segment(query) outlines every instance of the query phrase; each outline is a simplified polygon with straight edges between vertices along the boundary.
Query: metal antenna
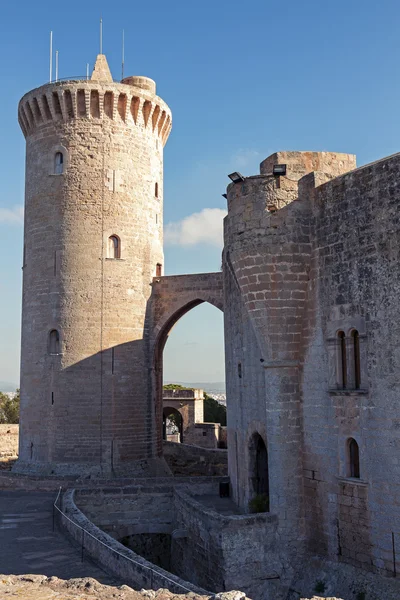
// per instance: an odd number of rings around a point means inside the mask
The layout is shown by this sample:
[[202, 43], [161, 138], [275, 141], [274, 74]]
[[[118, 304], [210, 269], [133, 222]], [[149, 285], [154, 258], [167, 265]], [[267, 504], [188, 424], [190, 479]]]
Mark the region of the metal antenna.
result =
[[51, 84], [52, 80], [52, 57], [53, 39], [53, 33], [51, 30], [50, 35], [50, 66], [49, 81]]
[[88, 81], [89, 77], [89, 63], [87, 63], [86, 68], [86, 78]]
[[59, 52], [60, 51], [56, 50], [55, 63], [55, 80], [57, 83], [58, 79], [58, 66], [59, 56]]
[[121, 78], [123, 81], [124, 77], [124, 71], [125, 53], [125, 46], [124, 29], [122, 32], [122, 78]]
[[100, 54], [103, 54], [103, 21], [101, 16], [100, 21]]

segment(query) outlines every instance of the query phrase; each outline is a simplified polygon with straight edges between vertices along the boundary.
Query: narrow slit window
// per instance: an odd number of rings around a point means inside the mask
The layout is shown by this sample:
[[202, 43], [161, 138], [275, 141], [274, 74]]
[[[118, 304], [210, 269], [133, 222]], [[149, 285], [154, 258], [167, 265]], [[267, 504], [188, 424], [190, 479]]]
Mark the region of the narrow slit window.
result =
[[338, 362], [339, 374], [339, 384], [341, 388], [345, 389], [347, 385], [347, 372], [346, 349], [346, 340], [344, 331], [338, 331], [338, 340], [339, 358]]
[[352, 437], [348, 442], [349, 466], [349, 471], [348, 476], [354, 478], [360, 478], [360, 474], [359, 451], [359, 447], [356, 441]]
[[54, 173], [57, 174], [63, 174], [64, 166], [64, 157], [62, 153], [63, 152], [57, 152], [55, 155], [55, 164]]
[[108, 258], [119, 259], [121, 255], [120, 246], [120, 240], [117, 235], [113, 235], [108, 238]]
[[357, 330], [353, 330], [351, 335], [353, 343], [353, 359], [354, 379], [354, 383], [355, 389], [360, 389], [361, 385], [361, 381], [360, 358], [360, 347], [359, 334]]
[[238, 363], [238, 377], [241, 378], [242, 378], [242, 364], [240, 363]]
[[158, 184], [156, 181], [155, 186], [155, 197], [157, 198], [159, 197]]
[[59, 354], [59, 344], [60, 346], [59, 337], [59, 332], [54, 329], [50, 331], [49, 336], [49, 353], [52, 354]]

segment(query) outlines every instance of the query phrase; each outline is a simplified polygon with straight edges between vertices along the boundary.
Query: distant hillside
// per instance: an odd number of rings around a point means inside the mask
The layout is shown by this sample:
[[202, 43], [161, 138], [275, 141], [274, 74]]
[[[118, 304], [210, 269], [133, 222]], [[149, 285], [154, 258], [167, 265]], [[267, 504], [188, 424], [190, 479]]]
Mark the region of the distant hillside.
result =
[[6, 393], [11, 392], [15, 392], [15, 391], [18, 387], [18, 385], [13, 383], [8, 382], [0, 381], [0, 392], [4, 392]]
[[209, 393], [224, 394], [226, 393], [226, 389], [225, 382], [188, 382], [178, 381], [169, 381], [163, 382], [167, 384], [172, 383], [180, 384], [185, 387], [195, 388], [198, 389], [202, 389]]

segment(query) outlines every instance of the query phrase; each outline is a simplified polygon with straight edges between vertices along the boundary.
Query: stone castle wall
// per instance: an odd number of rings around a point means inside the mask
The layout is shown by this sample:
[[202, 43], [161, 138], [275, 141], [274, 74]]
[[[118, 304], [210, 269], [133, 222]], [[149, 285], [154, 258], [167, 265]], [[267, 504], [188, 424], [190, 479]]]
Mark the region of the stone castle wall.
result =
[[[228, 215], [226, 219], [224, 257], [229, 467], [233, 493], [244, 509], [255, 492], [255, 456], [251, 440], [255, 431], [263, 438], [268, 450], [270, 511], [279, 517], [278, 531], [295, 568], [301, 564], [301, 556], [318, 555], [392, 577], [398, 568], [399, 516], [400, 475], [397, 466], [398, 377], [397, 352], [399, 227], [397, 213], [400, 158], [396, 156], [354, 171], [355, 157], [324, 153], [278, 153], [262, 163], [267, 174], [275, 163], [287, 163], [287, 176], [273, 179], [267, 175], [252, 177], [228, 188]], [[341, 390], [337, 332], [345, 331], [347, 383]], [[351, 437], [359, 443], [360, 477], [350, 477], [348, 444]], [[356, 386], [352, 333], [359, 331], [360, 381]]]
[[[399, 256], [400, 223], [398, 218], [400, 157], [395, 155], [316, 187], [315, 181], [304, 182], [303, 198], [312, 205], [314, 237], [312, 264], [309, 287], [309, 309], [304, 335], [307, 339], [303, 373], [304, 462], [309, 511], [307, 515], [308, 531], [311, 540], [317, 522], [328, 554], [355, 566], [392, 576], [399, 570], [400, 527], [400, 471], [398, 467], [400, 442], [399, 372], [400, 360], [398, 349], [399, 329], [399, 300], [397, 290], [400, 279]], [[339, 389], [337, 331], [344, 331], [346, 338], [347, 376], [346, 389]], [[358, 442], [360, 457], [360, 479], [349, 478], [347, 444], [350, 437]], [[354, 329], [360, 333], [360, 383], [356, 390], [352, 334]]]
[[[323, 164], [326, 172], [340, 161], [345, 169], [354, 164], [354, 158], [346, 155], [307, 153], [278, 153], [262, 163], [262, 170], [267, 170], [268, 174], [248, 178], [242, 183], [228, 186], [228, 215], [225, 221], [224, 269], [225, 277], [226, 352], [227, 380], [231, 388], [227, 395], [228, 412], [229, 456], [234, 466], [231, 472], [233, 489], [238, 502], [245, 507], [256, 492], [252, 439], [255, 434], [261, 435], [268, 449], [269, 489], [271, 510], [279, 515], [280, 533], [295, 544], [304, 536], [302, 464], [302, 418], [299, 397], [301, 380], [299, 374], [302, 346], [302, 332], [311, 250], [310, 225], [310, 209], [305, 203], [295, 202], [298, 179], [316, 163]], [[272, 165], [279, 162], [288, 163], [287, 177], [271, 177]], [[245, 456], [245, 463], [240, 464], [235, 456]]]

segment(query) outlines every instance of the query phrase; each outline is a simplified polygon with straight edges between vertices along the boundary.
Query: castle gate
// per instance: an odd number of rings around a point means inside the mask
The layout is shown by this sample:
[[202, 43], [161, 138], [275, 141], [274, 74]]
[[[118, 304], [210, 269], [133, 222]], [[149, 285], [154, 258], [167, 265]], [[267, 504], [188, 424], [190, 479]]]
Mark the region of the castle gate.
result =
[[179, 319], [189, 311], [200, 304], [207, 302], [223, 311], [223, 279], [222, 272], [158, 277], [153, 279], [153, 289], [151, 303], [151, 319], [150, 350], [149, 355], [152, 361], [152, 381], [153, 403], [155, 410], [155, 420], [158, 425], [157, 438], [158, 451], [161, 455], [162, 445], [162, 432], [163, 396], [162, 392], [163, 380], [162, 370], [163, 366], [163, 351], [170, 332]]

